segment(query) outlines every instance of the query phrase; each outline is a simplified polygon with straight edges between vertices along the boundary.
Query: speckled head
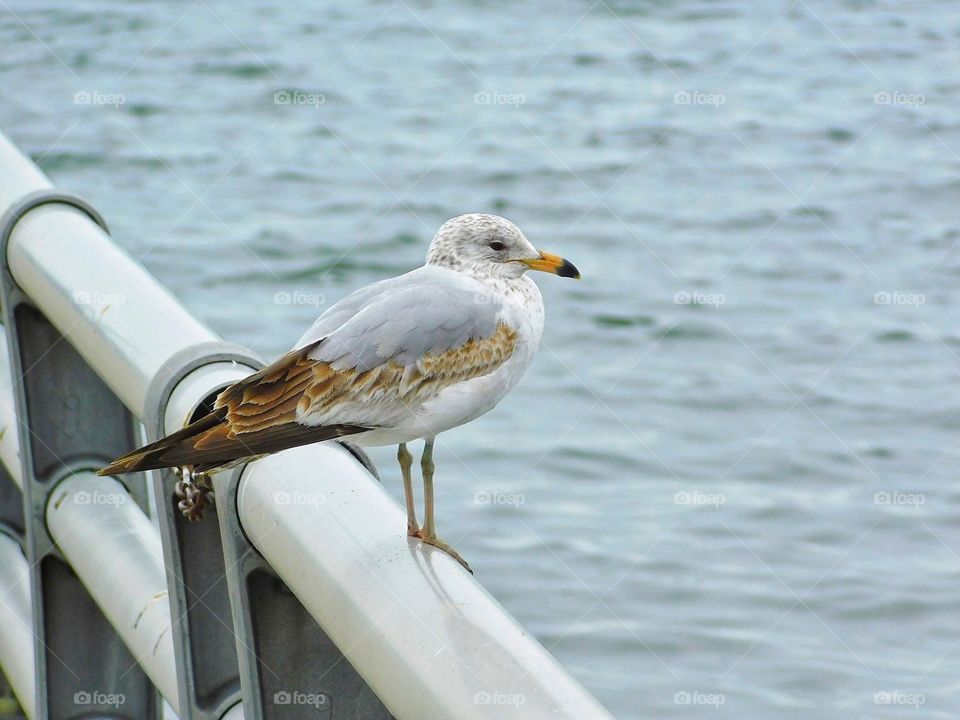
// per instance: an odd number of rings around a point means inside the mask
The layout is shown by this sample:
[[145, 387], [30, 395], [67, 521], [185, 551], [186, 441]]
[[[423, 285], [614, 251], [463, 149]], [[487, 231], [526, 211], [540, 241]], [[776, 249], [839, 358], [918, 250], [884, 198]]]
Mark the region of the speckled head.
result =
[[427, 263], [482, 276], [516, 278], [521, 276], [529, 269], [541, 270], [567, 277], [579, 278], [579, 272], [572, 264], [560, 257], [539, 251], [526, 238], [516, 225], [500, 216], [476, 213], [463, 215], [447, 220], [434, 236], [427, 254]]

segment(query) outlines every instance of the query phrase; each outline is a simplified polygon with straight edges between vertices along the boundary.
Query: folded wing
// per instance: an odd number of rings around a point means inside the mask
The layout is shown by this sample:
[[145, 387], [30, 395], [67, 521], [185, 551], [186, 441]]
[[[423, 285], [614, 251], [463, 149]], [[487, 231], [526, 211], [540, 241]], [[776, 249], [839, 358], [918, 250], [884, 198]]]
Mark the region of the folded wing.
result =
[[482, 284], [457, 273], [427, 267], [358, 291], [323, 314], [294, 349], [269, 366], [225, 389], [216, 399], [214, 411], [180, 431], [114, 461], [99, 474], [112, 474], [188, 464], [198, 469], [208, 469], [247, 457], [398, 424], [448, 386], [492, 372], [506, 361], [516, 348], [517, 332], [502, 319], [500, 303], [489, 297]]

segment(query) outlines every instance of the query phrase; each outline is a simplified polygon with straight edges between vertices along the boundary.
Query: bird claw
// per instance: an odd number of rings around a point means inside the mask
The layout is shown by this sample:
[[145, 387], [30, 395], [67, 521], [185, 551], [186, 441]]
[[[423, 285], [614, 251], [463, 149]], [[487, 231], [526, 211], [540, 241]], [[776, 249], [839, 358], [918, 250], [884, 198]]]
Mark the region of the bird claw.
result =
[[183, 466], [177, 474], [182, 478], [175, 485], [175, 495], [179, 500], [177, 507], [186, 519], [191, 522], [202, 520], [207, 507], [212, 506], [214, 502], [213, 488], [209, 477], [203, 473], [193, 473], [189, 466]]
[[465, 569], [471, 574], [474, 574], [468, 563], [449, 544], [441, 540], [437, 537], [423, 537], [421, 534], [420, 538], [423, 543], [433, 546], [444, 552], [459, 563]]

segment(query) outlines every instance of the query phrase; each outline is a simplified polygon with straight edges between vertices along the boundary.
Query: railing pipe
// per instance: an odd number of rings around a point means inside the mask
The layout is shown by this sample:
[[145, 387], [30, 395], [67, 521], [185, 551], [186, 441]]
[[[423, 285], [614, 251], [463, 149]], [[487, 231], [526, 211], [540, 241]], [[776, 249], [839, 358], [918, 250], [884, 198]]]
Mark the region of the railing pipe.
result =
[[30, 590], [30, 576], [28, 563], [17, 540], [0, 531], [0, 667], [17, 697], [27, 717], [31, 720], [36, 717], [35, 691], [34, 642]]
[[[0, 530], [0, 630], [0, 668], [9, 682], [27, 717], [31, 720], [36, 717], [35, 675], [32, 609], [30, 597], [30, 576], [28, 562], [18, 541]], [[22, 473], [19, 456], [18, 432], [14, 397], [10, 384], [9, 354], [6, 343], [0, 340], [0, 461], [15, 484], [22, 489]]]
[[401, 719], [583, 719], [599, 720], [612, 717], [470, 575], [445, 553], [405, 537], [405, 514], [377, 483], [371, 481], [344, 448], [329, 445], [294, 449], [247, 465], [238, 490], [238, 510], [244, 532], [395, 716]]
[[66, 477], [55, 489], [46, 510], [46, 519], [51, 536], [99, 606], [154, 684], [174, 710], [178, 712], [178, 693], [165, 570], [158, 531], [132, 499], [122, 484], [113, 478], [82, 472]]
[[244, 720], [244, 712], [242, 704], [236, 704], [229, 709], [223, 716], [222, 720]]
[[22, 490], [23, 485], [22, 470], [19, 452], [19, 437], [15, 398], [11, 383], [9, 351], [7, 344], [0, 334], [0, 461], [5, 467], [9, 475], [17, 486]]

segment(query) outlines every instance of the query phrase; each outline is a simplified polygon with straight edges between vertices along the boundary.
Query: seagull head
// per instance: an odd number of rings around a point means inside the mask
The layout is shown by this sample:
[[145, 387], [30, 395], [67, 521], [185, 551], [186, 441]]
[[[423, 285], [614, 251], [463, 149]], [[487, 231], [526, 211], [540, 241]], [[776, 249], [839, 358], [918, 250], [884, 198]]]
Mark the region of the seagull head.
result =
[[561, 257], [539, 250], [532, 245], [516, 225], [502, 217], [488, 214], [466, 214], [451, 219], [444, 223], [433, 238], [427, 256], [427, 263], [457, 270], [495, 277], [518, 278], [528, 270], [539, 270], [565, 277], [580, 279], [580, 273], [573, 264]]

